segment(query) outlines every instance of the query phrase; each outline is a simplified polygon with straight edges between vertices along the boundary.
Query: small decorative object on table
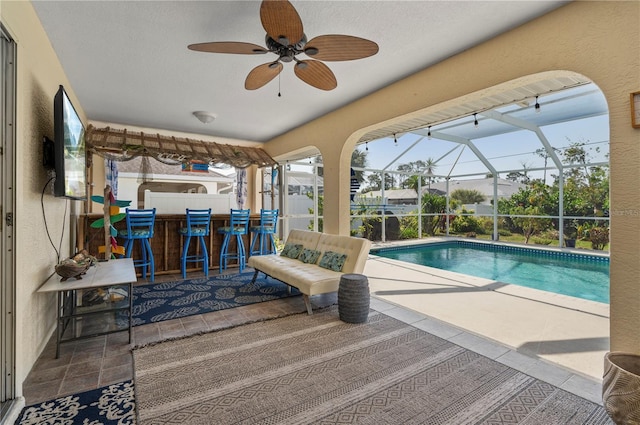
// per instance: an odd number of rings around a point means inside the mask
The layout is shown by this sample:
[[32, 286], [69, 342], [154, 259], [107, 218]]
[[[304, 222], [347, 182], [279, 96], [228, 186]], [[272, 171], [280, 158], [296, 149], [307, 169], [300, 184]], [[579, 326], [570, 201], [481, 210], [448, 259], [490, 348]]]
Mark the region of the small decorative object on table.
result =
[[89, 254], [86, 250], [82, 250], [82, 251], [69, 258], [65, 259], [55, 266], [55, 272], [62, 277], [61, 281], [65, 281], [70, 278], [82, 279], [82, 277], [87, 271], [97, 260], [97, 259]]

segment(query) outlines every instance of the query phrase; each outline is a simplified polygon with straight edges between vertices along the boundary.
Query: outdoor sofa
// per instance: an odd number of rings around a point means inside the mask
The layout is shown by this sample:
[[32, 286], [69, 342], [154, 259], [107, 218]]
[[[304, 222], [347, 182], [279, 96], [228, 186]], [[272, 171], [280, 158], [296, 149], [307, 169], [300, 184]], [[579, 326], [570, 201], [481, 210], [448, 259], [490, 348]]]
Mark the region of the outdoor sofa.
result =
[[341, 276], [346, 273], [354, 273], [359, 274], [363, 272], [371, 244], [369, 240], [357, 237], [344, 236], [301, 230], [292, 230], [289, 234], [281, 254], [275, 254], [251, 256], [248, 261], [248, 266], [255, 269], [253, 280], [257, 278], [259, 271], [296, 288], [303, 294], [303, 298], [308, 314], [313, 314], [309, 296], [319, 294], [330, 293], [338, 291]]

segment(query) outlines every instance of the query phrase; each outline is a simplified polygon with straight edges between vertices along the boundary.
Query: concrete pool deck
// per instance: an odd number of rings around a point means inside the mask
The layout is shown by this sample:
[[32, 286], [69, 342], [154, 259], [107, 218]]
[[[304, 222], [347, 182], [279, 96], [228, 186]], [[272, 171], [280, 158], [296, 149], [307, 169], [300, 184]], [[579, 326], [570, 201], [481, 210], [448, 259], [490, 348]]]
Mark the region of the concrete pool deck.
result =
[[[497, 360], [517, 369], [601, 404], [601, 386], [604, 354], [609, 350], [609, 305], [528, 288], [370, 255], [363, 272], [368, 276], [373, 307], [390, 315], [396, 315], [408, 323]], [[412, 243], [374, 244], [374, 248], [412, 244]]]

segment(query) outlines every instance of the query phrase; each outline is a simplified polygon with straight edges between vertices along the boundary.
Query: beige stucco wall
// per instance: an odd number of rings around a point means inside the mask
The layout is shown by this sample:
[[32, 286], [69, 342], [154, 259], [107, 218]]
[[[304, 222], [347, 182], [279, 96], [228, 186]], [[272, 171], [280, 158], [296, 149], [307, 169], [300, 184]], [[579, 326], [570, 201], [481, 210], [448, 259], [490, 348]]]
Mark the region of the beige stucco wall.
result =
[[50, 175], [42, 166], [42, 137], [47, 136], [53, 140], [53, 99], [60, 83], [64, 86], [82, 118], [84, 114], [30, 3], [24, 2], [3, 1], [0, 10], [2, 22], [17, 43], [17, 75], [16, 168], [15, 240], [16, 276], [16, 374], [17, 394], [21, 395], [23, 382], [53, 330], [55, 319], [55, 299], [53, 295], [43, 295], [35, 292], [53, 271], [57, 260], [57, 254], [48, 239], [45, 227], [45, 217], [48, 231], [62, 258], [70, 254], [70, 213], [73, 208], [80, 208], [80, 203], [53, 197], [52, 182], [46, 186], [44, 200], [44, 218], [40, 202], [41, 196]]
[[493, 87], [544, 72], [562, 71], [581, 74], [595, 82], [606, 96], [610, 111], [611, 192], [611, 349], [640, 352], [640, 292], [638, 288], [640, 269], [640, 183], [639, 178], [640, 130], [630, 127], [629, 93], [640, 90], [640, 2], [636, 1], [584, 2], [571, 3], [538, 19], [455, 56], [295, 130], [269, 141], [264, 148], [273, 156], [277, 157], [308, 145], [315, 145], [323, 156], [325, 186], [338, 189], [324, 192], [324, 230], [330, 233], [349, 234], [349, 166], [351, 151], [365, 128], [371, 128], [384, 121], [402, 121], [404, 115], [425, 109], [437, 109], [438, 104], [464, 97], [468, 99], [490, 92]]

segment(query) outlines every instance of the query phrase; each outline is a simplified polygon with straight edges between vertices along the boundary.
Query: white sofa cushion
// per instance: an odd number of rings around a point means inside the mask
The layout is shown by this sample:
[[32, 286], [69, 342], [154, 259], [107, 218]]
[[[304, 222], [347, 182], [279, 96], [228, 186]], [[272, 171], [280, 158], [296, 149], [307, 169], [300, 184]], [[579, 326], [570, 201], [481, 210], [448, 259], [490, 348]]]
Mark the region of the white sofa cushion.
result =
[[323, 254], [327, 251], [331, 251], [340, 254], [345, 254], [346, 258], [342, 269], [342, 273], [362, 273], [367, 259], [371, 243], [367, 239], [352, 237], [331, 235], [327, 234], [322, 234], [315, 249], [320, 251]]
[[254, 268], [256, 272], [261, 271], [272, 277], [299, 289], [304, 296], [309, 314], [311, 314], [311, 305], [308, 297], [312, 295], [329, 293], [338, 291], [341, 276], [346, 273], [362, 273], [367, 259], [371, 242], [367, 239], [344, 236], [332, 235], [303, 230], [292, 230], [286, 240], [286, 244], [302, 244], [305, 248], [319, 251], [321, 256], [326, 251], [347, 255], [341, 272], [320, 267], [315, 263], [308, 263], [276, 254], [266, 255], [250, 256], [248, 260], [248, 266]]
[[290, 285], [299, 289], [303, 294], [312, 295], [337, 291], [342, 273], [322, 268], [314, 264], [304, 263], [302, 261], [276, 255], [265, 255], [261, 256], [252, 256], [249, 260], [249, 266], [261, 271], [276, 279], [280, 280]]
[[291, 230], [287, 238], [286, 243], [301, 244], [306, 248], [315, 249], [322, 234], [318, 232], [314, 232], [310, 231], [294, 229], [295, 230]]

